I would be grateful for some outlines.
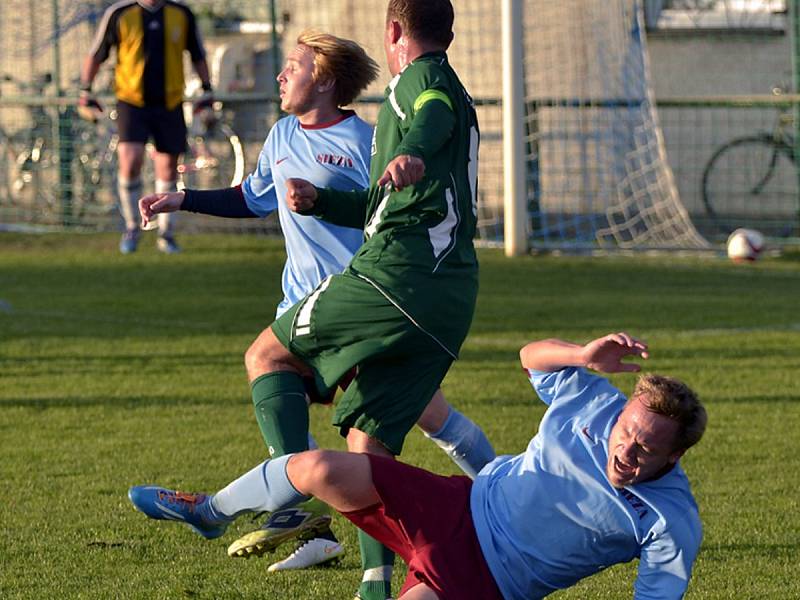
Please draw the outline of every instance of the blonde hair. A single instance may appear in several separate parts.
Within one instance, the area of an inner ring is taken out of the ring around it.
[[[297,37],[297,42],[310,48],[315,52],[313,77],[315,81],[334,80],[334,98],[337,106],[345,106],[352,103],[368,85],[376,79],[379,73],[379,66],[364,50],[360,45],[351,40],[341,38],[314,30],[305,30]]]
[[[705,430],[707,422],[707,413],[696,395],[687,385],[676,379],[659,375],[647,374],[641,376],[634,388],[632,397],[637,398],[644,404],[649,411],[665,416],[677,422],[680,426],[677,434],[676,449],[685,450],[689,448],[700,440]]]

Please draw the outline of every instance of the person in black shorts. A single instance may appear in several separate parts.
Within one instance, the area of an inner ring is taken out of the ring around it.
[[[183,53],[188,50],[194,68],[201,80],[204,93],[195,105],[195,110],[209,107],[213,100],[205,52],[192,11],[184,5],[170,0],[125,0],[114,4],[104,14],[91,49],[82,66],[79,108],[102,111],[102,107],[92,94],[91,87],[101,65],[109,56],[112,48],[116,48],[115,83],[119,131],[118,160],[118,194],[126,229],[120,241],[120,252],[127,254],[136,251],[139,238],[138,198],[142,195],[141,171],[144,159],[146,142],[152,138],[154,145],[155,192],[164,193],[177,190],[177,161],[186,144],[186,129],[182,106],[184,86]],[[166,253],[174,253],[180,250],[173,237],[173,215],[163,213],[158,220],[158,249]]]

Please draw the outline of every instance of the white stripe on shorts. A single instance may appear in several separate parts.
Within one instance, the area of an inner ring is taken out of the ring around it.
[[[305,300],[303,305],[298,312],[293,325],[294,329],[294,338],[311,333],[311,314],[314,306],[320,295],[328,286],[332,277],[330,275],[322,281],[314,292]]]

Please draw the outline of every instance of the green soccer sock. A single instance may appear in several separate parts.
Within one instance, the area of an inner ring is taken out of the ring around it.
[[[252,396],[257,421],[263,438],[271,456],[278,457],[290,453],[305,451],[308,447],[309,416],[304,385],[301,377],[297,373],[286,371],[278,371],[260,376],[251,383]]]
[[[390,581],[362,581],[359,587],[356,598],[360,600],[386,600],[391,598]]]
[[[361,560],[364,576],[358,591],[358,597],[362,600],[385,600],[391,597],[391,581],[394,559],[394,553],[379,542],[362,531],[358,530],[359,543],[361,552]]]

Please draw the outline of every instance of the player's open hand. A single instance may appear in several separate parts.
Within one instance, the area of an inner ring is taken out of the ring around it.
[[[157,214],[173,212],[179,210],[183,202],[185,195],[183,191],[176,192],[156,193],[139,198],[139,209],[142,221],[142,229],[149,229],[154,218]]]
[[[383,186],[391,182],[396,190],[400,190],[407,186],[415,184],[423,178],[425,171],[425,165],[423,160],[419,157],[408,155],[400,155],[391,160],[386,167],[381,177],[377,182],[378,186]]]
[[[622,362],[622,359],[628,356],[638,356],[645,359],[649,357],[647,344],[622,332],[607,335],[589,342],[583,347],[582,352],[586,366],[596,371],[607,373],[622,372],[637,372],[641,369],[640,365],[634,363]]]
[[[317,190],[311,183],[305,180],[297,178],[289,178],[286,182],[287,189],[286,202],[290,210],[303,214],[311,211],[316,203],[317,195]]]

